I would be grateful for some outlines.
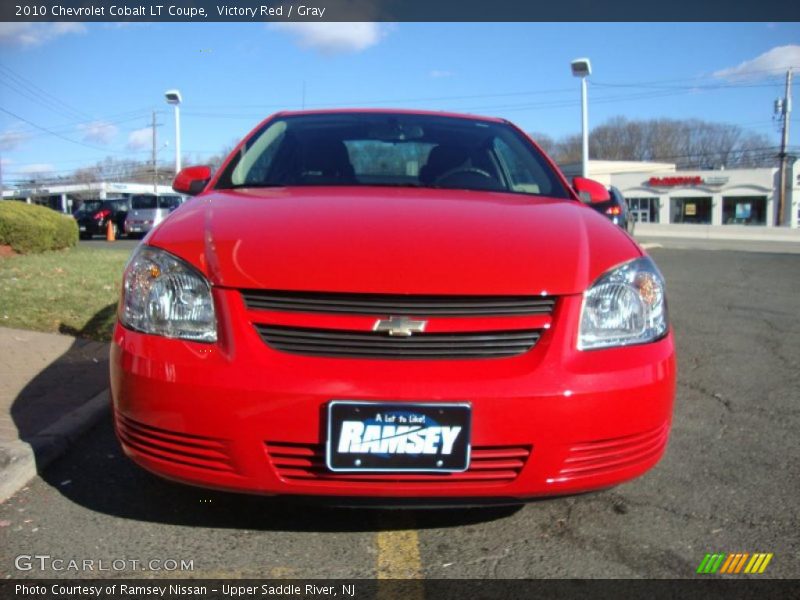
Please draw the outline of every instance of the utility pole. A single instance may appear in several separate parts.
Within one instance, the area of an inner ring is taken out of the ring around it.
[[[781,109],[781,117],[783,120],[783,124],[780,157],[779,198],[778,207],[775,222],[777,226],[783,225],[786,202],[787,169],[788,157],[787,151],[789,143],[789,128],[791,113],[791,99],[792,69],[789,68],[786,75],[786,83],[785,94]]]
[[[156,126],[157,128],[156,119],[156,113],[154,110],[152,113],[152,155],[153,177],[153,191],[156,196],[158,192],[157,187],[157,149]]]

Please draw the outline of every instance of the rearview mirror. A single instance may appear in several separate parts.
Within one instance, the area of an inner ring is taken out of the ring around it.
[[[585,203],[595,203],[610,201],[610,194],[608,189],[602,184],[593,180],[581,177],[575,177],[573,180],[573,187],[581,199]]]
[[[172,185],[173,190],[179,193],[190,195],[196,195],[202,192],[211,178],[211,168],[208,166],[195,166],[182,169],[176,176]]]

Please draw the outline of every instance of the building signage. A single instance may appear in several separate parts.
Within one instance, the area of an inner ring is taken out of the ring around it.
[[[650,186],[659,187],[672,187],[676,186],[699,185],[703,184],[704,182],[703,178],[699,176],[671,176],[667,177],[651,177],[648,182]]]

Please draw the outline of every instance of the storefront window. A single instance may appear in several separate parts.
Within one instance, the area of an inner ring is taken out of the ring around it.
[[[712,197],[674,197],[670,199],[671,203],[671,223],[702,224],[710,224],[712,211]]]
[[[635,222],[650,223],[659,223],[660,202],[660,198],[656,197],[646,197],[644,198],[626,198],[630,213]]]
[[[722,220],[723,224],[766,225],[766,206],[767,198],[763,197],[723,197],[723,213]]]

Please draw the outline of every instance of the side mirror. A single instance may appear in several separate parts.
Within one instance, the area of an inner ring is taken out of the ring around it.
[[[609,190],[602,184],[593,180],[581,177],[575,177],[573,180],[573,187],[580,197],[582,202],[587,203],[598,203],[611,200]]]
[[[211,168],[208,166],[195,166],[182,169],[176,176],[172,185],[173,190],[181,194],[194,195],[201,193],[211,179]]]

